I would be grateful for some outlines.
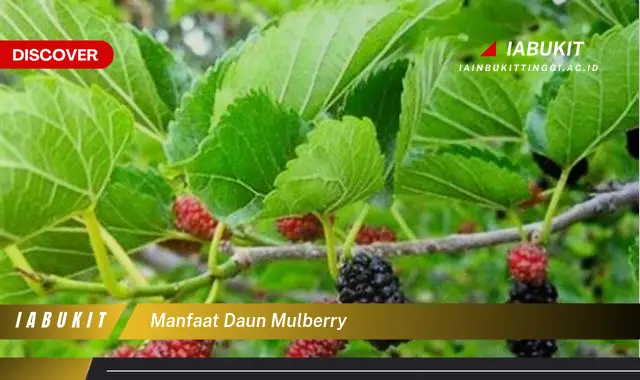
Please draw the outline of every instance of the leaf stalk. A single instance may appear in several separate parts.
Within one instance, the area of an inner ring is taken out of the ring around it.
[[[102,238],[101,231],[102,228],[93,209],[89,209],[83,212],[82,217],[86,225],[89,238],[100,276],[106,288],[112,296],[119,298],[128,298],[128,291],[118,281],[112,268],[104,242]]]
[[[515,209],[509,209],[507,212],[513,224],[515,224],[518,229],[519,233],[520,233],[521,241],[524,242],[527,240],[527,234],[524,228],[522,221],[520,217]]]
[[[219,222],[215,229],[213,238],[209,248],[208,259],[208,266],[209,270],[213,273],[218,269],[218,261],[219,247],[225,232],[226,227],[224,223]],[[208,304],[216,302],[220,287],[220,279],[214,280],[210,291],[205,301]]]
[[[366,203],[360,212],[351,228],[348,233],[344,241],[341,260],[349,260],[353,255],[353,247],[358,234],[364,222],[367,215],[370,210],[370,204]]]
[[[390,209],[390,211],[395,220],[398,224],[406,236],[410,240],[417,240],[417,236],[414,231],[410,228],[408,224],[400,212],[398,208],[398,203],[393,203]]]
[[[123,247],[119,243],[105,228],[101,228],[101,237],[112,254],[132,279],[136,286],[142,286],[149,285],[145,277],[144,277]]]
[[[316,214],[323,228],[325,238],[325,242],[327,255],[327,261],[328,267],[330,274],[335,281],[338,277],[338,262],[335,241],[334,228],[334,224],[330,217],[324,215]]]
[[[208,255],[208,268],[212,271],[216,270],[218,259],[219,247],[225,232],[226,225],[222,223],[218,223],[214,231],[214,234],[209,248]]]
[[[211,289],[205,301],[205,304],[211,304],[215,302],[217,300],[221,285],[221,281],[219,279],[215,279],[212,284]]]
[[[540,238],[540,243],[546,243],[549,236],[551,232],[552,222],[562,194],[566,186],[569,174],[571,168],[565,168],[562,172],[555,188],[549,205],[546,212],[541,233]]]

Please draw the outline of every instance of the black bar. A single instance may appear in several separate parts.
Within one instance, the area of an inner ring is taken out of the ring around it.
[[[348,379],[430,379],[507,379],[511,378],[526,379],[640,379],[640,358],[590,358],[552,359],[474,358],[465,359],[455,358],[384,358],[298,359],[274,358],[222,358],[200,359],[122,359],[97,358],[92,361],[86,380],[173,379],[213,379],[217,380],[254,378],[267,379],[329,379],[333,380]]]

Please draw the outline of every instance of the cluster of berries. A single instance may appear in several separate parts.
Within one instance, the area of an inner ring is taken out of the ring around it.
[[[556,287],[547,278],[548,257],[544,248],[539,245],[531,243],[522,243],[509,251],[508,258],[508,266],[513,282],[509,295],[508,303],[542,303],[549,304],[556,303],[558,299],[558,293]],[[508,340],[507,345],[510,351],[518,357],[552,357],[558,349],[556,340]]]
[[[286,348],[285,357],[290,358],[327,358],[336,357],[341,350],[345,348],[347,341],[343,340],[323,339],[319,340],[299,339],[294,341]],[[337,301],[329,301],[325,303],[337,303]]]
[[[213,238],[214,231],[218,224],[218,222],[205,207],[198,198],[191,195],[181,195],[174,200],[173,211],[175,220],[175,224],[178,229],[202,240],[208,241]],[[231,236],[229,232],[225,230],[225,240]]]
[[[341,266],[338,280],[336,285],[339,295],[337,300],[341,303],[405,303],[409,302],[402,291],[400,282],[391,265],[381,257],[362,253],[358,253],[352,259]],[[287,357],[335,357],[339,351],[345,347],[347,341],[339,340],[296,340],[289,346],[285,355]],[[360,231],[356,239],[357,244],[364,245],[380,242],[392,242],[397,240],[394,232],[388,229],[369,226],[365,226]],[[369,341],[373,346],[379,350],[383,351],[406,341],[384,341]]]
[[[390,264],[380,257],[359,254],[342,266],[337,286],[339,293],[339,303],[403,303],[408,302],[401,289],[400,283]],[[218,223],[197,198],[189,195],[177,197],[173,207],[175,224],[178,229],[203,240],[210,240]],[[200,357],[204,353],[210,354],[212,341],[195,341],[179,340],[175,341],[153,341],[139,351],[129,346],[123,346],[109,355],[113,357]],[[277,221],[277,228],[281,235],[291,242],[308,242],[320,239],[324,236],[322,225],[316,216],[312,214],[283,218]],[[287,348],[286,357],[334,357],[347,343],[343,340],[296,340]],[[355,239],[358,245],[365,245],[380,242],[396,242],[395,232],[383,227],[363,226]],[[380,351],[405,341],[370,341]],[[205,345],[209,345],[208,352]]]
[[[343,340],[331,340],[327,339],[321,340],[306,340],[300,339],[292,342],[288,347],[285,354],[285,357],[290,358],[323,358],[336,357],[339,352],[345,347],[347,342]]]
[[[139,349],[134,348],[130,345],[126,344],[105,355],[105,357],[116,358],[206,358],[211,357],[214,340],[162,340],[160,341],[151,341]],[[339,340],[295,340],[288,348],[285,356],[291,358],[334,357],[345,347],[347,341]]]
[[[386,227],[382,227],[364,226],[359,231],[356,237],[356,243],[359,245],[367,245],[376,243],[391,242],[396,242],[396,236],[394,232]]]
[[[177,229],[190,235],[197,239],[205,241],[211,240],[218,222],[205,207],[199,199],[192,195],[182,195],[175,198],[172,209],[174,220],[174,224]],[[197,254],[202,249],[202,244],[198,241],[192,241],[175,239],[171,239],[160,243],[164,247],[178,253],[185,255]],[[231,233],[227,229],[222,237],[226,240],[231,237]]]
[[[307,215],[281,218],[277,222],[277,229],[281,235],[291,242],[310,242],[321,239],[324,233],[320,220],[313,214],[305,214]],[[364,226],[359,231],[356,237],[356,243],[360,245],[366,245],[381,242],[393,242],[397,240],[394,232],[385,227]]]
[[[398,277],[389,263],[379,256],[359,253],[341,266],[336,288],[339,294],[338,301],[342,303],[410,303],[403,291]],[[543,247],[530,243],[523,243],[512,249],[508,256],[508,264],[513,283],[509,296],[509,303],[556,303],[558,296],[556,288],[547,278],[548,258]],[[210,357],[213,341],[175,340],[153,341],[137,351],[129,346],[122,346],[108,356],[115,357]],[[211,239],[218,222],[211,215],[197,198],[190,196],[182,196],[176,199],[174,206],[175,224],[181,230],[203,240]],[[312,213],[301,216],[284,218],[277,221],[278,231],[291,242],[308,242],[322,238],[323,234],[322,224]],[[346,340],[296,340],[287,348],[286,357],[333,357],[346,346]],[[551,357],[557,350],[556,340],[508,340],[508,348],[518,357]],[[364,245],[379,242],[392,242],[396,240],[395,234],[390,229],[366,226],[359,231],[356,240],[357,244]],[[384,341],[369,341],[373,346],[382,351],[406,341]],[[460,233],[469,233],[476,229],[466,228]]]
[[[206,358],[211,356],[214,340],[158,340],[149,342],[142,347],[137,349],[129,345],[123,345],[104,356],[114,358]]]
[[[309,242],[317,240],[323,237],[324,233],[320,220],[313,214],[308,214],[298,217],[290,217],[282,218],[277,221],[277,228],[280,234],[289,241],[294,242]]]

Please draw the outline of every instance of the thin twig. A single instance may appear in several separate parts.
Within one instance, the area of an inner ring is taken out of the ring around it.
[[[364,246],[354,246],[354,253],[366,252],[388,257],[392,256],[425,254],[437,252],[444,253],[459,253],[463,251],[493,246],[517,241],[521,238],[518,227],[493,231],[460,235],[451,235],[446,237],[394,243],[380,243]],[[592,198],[582,203],[575,205],[565,212],[554,218],[551,227],[551,231],[555,232],[565,229],[574,224],[591,218],[605,212],[612,212],[621,206],[638,203],[638,194],[639,188],[638,181],[621,186],[619,190],[606,193],[595,194]],[[281,259],[320,259],[325,257],[326,252],[323,246],[308,243],[273,247],[229,247],[233,254],[233,259],[243,267]],[[523,226],[524,230],[528,236],[535,232],[539,232],[542,226],[541,221]]]
[[[238,276],[224,281],[225,289],[234,293],[245,294],[259,301],[270,302],[278,301],[286,299],[308,303],[320,303],[335,299],[336,295],[329,292],[317,291],[295,290],[279,292],[262,290],[253,280],[240,276]],[[139,258],[156,271],[164,273],[185,265],[197,265],[199,271],[204,274],[207,270],[207,264],[203,262],[195,262],[170,250],[156,246],[152,246],[140,252]]]

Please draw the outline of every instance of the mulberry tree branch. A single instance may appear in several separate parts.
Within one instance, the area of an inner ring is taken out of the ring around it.
[[[290,299],[300,301],[307,303],[321,303],[336,298],[331,292],[316,291],[292,290],[284,292],[264,291],[251,279],[239,276],[224,281],[224,287],[229,291],[236,293],[245,294],[254,298],[259,301],[269,302],[273,302],[284,299]],[[155,246],[157,247],[151,247],[141,252],[139,258],[156,271],[165,273],[183,265],[196,264],[200,273],[204,273],[208,271],[207,264],[201,261],[195,261],[184,257],[167,249]]]
[[[510,228],[494,231],[460,235],[453,235],[440,238],[391,243],[379,243],[371,245],[354,247],[354,253],[366,252],[388,257],[395,256],[425,254],[438,252],[443,253],[455,253],[467,250],[499,245],[520,240],[520,232],[518,228]],[[551,232],[555,232],[565,229],[574,224],[591,218],[600,214],[614,211],[622,206],[638,203],[639,189],[638,181],[617,186],[605,192],[594,194],[591,199],[575,205],[563,213],[554,218],[551,227]],[[326,252],[323,246],[308,243],[273,247],[226,247],[228,253],[232,254],[232,258],[242,267],[247,267],[255,264],[282,259],[319,259],[325,257]],[[536,222],[523,227],[528,236],[535,233],[539,233],[542,227],[542,222]]]
[[[203,274],[191,279],[172,284],[152,285],[131,289],[131,293],[136,296],[163,295],[170,295],[208,285],[215,279],[228,279],[235,276],[243,269],[254,264],[284,259],[297,259],[304,260],[324,258],[326,254],[325,247],[312,244],[301,244],[273,247],[234,247],[224,244],[219,248],[232,257],[213,272],[207,267],[200,268]],[[454,253],[517,241],[521,239],[521,232],[518,227],[494,231],[461,235],[452,235],[447,237],[394,243],[381,243],[365,246],[354,247],[354,252],[366,252],[384,256],[414,255],[438,252]],[[576,223],[587,220],[603,213],[612,212],[622,206],[638,203],[639,184],[635,182],[617,186],[596,194],[590,199],[574,206],[552,220],[550,231],[554,232],[565,229]],[[174,257],[163,263],[158,262],[158,256],[152,252],[157,246],[141,252],[142,259],[158,269],[163,267],[169,268],[176,264]],[[539,222],[523,226],[526,235],[539,234],[543,223]],[[53,276],[49,280],[51,287],[58,285],[64,288],[64,282],[57,283]],[[106,291],[103,287],[95,290],[91,284],[89,291]],[[79,284],[68,284],[67,288],[78,288]],[[86,283],[81,285],[87,287]]]
[[[222,250],[231,255],[230,259],[215,268],[202,268],[203,273],[195,277],[174,283],[139,286],[124,289],[127,294],[114,294],[123,298],[144,297],[159,295],[171,297],[210,285],[216,280],[227,279],[235,276],[243,269],[253,264],[281,259],[319,259],[326,255],[325,248],[317,245],[303,244],[276,247],[234,248],[227,244],[221,246]],[[517,227],[489,232],[451,236],[440,238],[394,243],[380,243],[367,246],[356,246],[353,252],[367,252],[385,256],[424,254],[436,252],[452,253],[502,244],[519,240],[522,232]],[[566,228],[574,224],[591,218],[605,212],[613,212],[622,205],[638,204],[639,183],[635,182],[619,186],[595,195],[590,199],[574,206],[553,220],[550,231],[555,232]],[[64,290],[83,291],[102,294],[113,294],[113,289],[103,284],[72,280],[56,276],[36,273],[19,268],[18,271],[24,276],[39,283],[47,290]],[[543,223],[538,222],[524,226],[524,231],[529,235],[540,232]],[[120,291],[122,285],[116,282],[112,284]],[[150,251],[142,252],[143,260]],[[93,235],[100,235],[97,229]]]

